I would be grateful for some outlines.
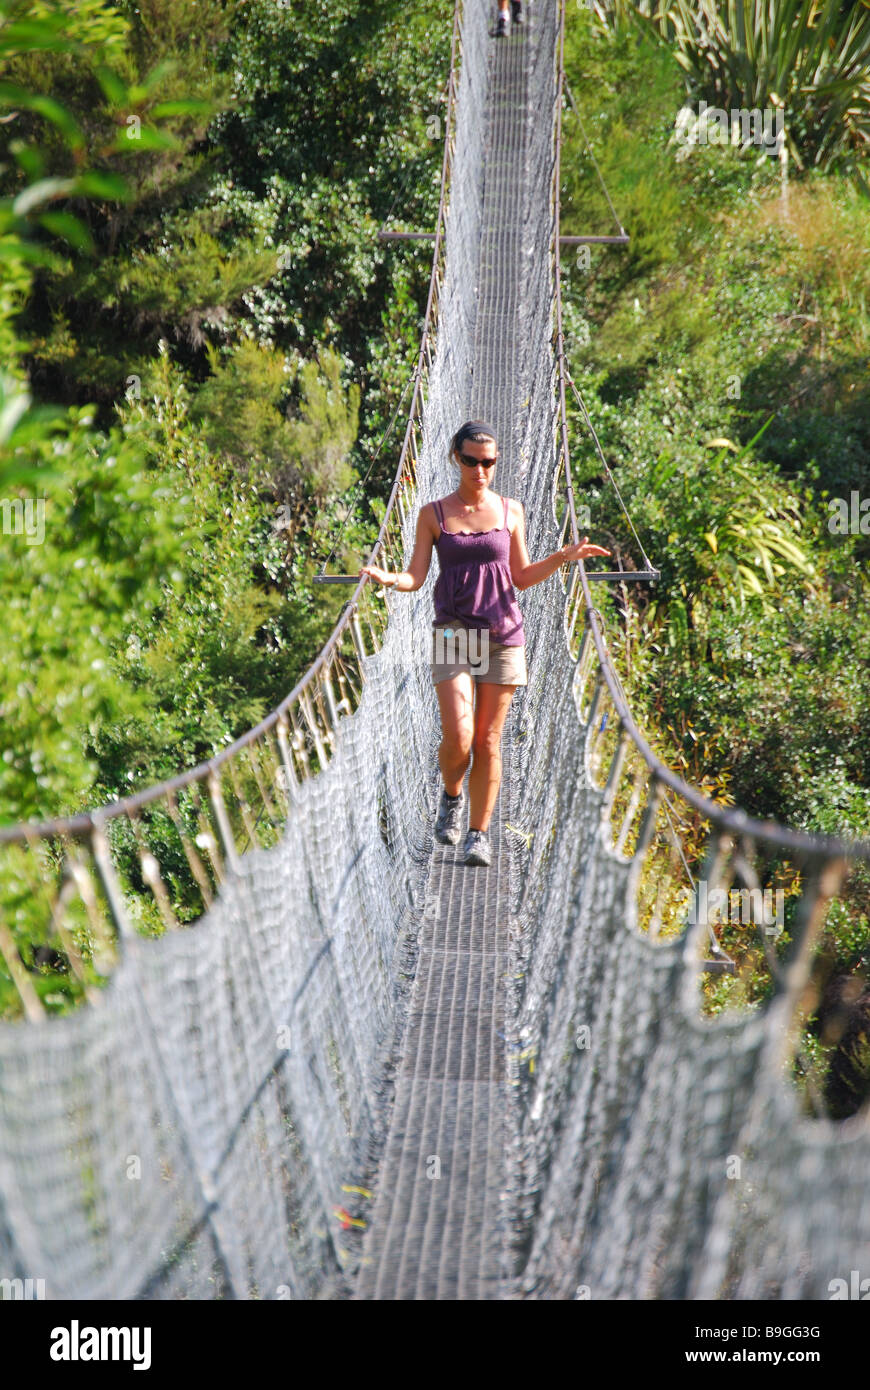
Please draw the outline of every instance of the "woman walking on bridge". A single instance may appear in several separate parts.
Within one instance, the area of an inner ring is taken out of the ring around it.
[[[461,472],[457,489],[448,496],[423,506],[418,516],[414,552],[407,571],[397,574],[369,565],[359,571],[386,586],[408,592],[419,589],[427,578],[433,547],[438,551],[440,574],[434,591],[435,611],[431,668],[440,708],[442,731],[439,759],[444,784],[435,832],[440,842],[456,845],[460,839],[464,776],[469,764],[469,827],[463,848],[465,864],[490,865],[491,851],[487,833],[501,781],[500,741],[514,689],[527,683],[523,621],[514,591],[541,583],[567,562],[609,552],[587,540],[567,546],[532,564],[526,548],[524,510],[520,502],[499,496],[490,489],[498,454],[495,431],[483,421],[468,421],[455,433],[450,446],[451,459]]]

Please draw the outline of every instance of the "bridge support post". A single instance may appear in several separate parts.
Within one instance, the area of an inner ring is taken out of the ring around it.
[[[284,714],[279,717],[276,726],[276,732],[284,771],[287,784],[287,789],[294,802],[298,801],[300,788],[291,756],[288,738],[288,732],[289,724]]]
[[[365,680],[364,667],[364,663],[368,655],[365,649],[357,611],[354,611],[350,621],[350,627],[354,645],[359,662],[360,676],[363,681]]]
[[[225,860],[234,874],[238,875],[240,870],[240,861],[222,795],[218,778],[213,769],[208,776],[208,789],[224,852]]]

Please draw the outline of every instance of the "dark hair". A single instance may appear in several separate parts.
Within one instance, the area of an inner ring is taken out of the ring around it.
[[[452,438],[450,445],[450,456],[452,460],[454,453],[459,452],[466,441],[481,443],[491,439],[497,445],[496,433],[490,425],[483,421],[471,420],[461,425]]]

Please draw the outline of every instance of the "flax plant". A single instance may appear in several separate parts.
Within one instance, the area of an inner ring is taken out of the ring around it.
[[[787,147],[799,168],[839,169],[852,175],[865,192],[870,192],[859,166],[870,150],[870,6],[863,2],[848,8],[838,0],[675,0],[597,0],[593,7],[603,23],[612,26],[635,21],[667,46],[683,69],[689,97],[727,110],[782,107]]]

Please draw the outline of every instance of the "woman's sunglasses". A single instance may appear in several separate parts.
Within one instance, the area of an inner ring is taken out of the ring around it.
[[[478,459],[458,451],[458,457],[463,464],[469,467],[473,467],[482,466],[487,469],[493,467],[497,461],[497,458],[487,459]]]

